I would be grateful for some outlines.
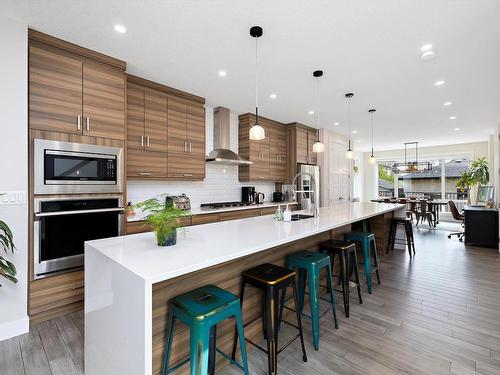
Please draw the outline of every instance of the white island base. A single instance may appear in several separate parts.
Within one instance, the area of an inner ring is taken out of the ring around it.
[[[387,240],[390,220],[394,215],[405,216],[405,205],[378,203],[348,203],[321,208],[319,217],[295,222],[276,222],[272,215],[187,227],[179,234],[177,245],[170,247],[157,247],[153,233],[146,233],[87,242],[85,248],[85,371],[87,375],[116,374],[123,375],[160,374],[166,334],[167,303],[172,297],[207,284],[215,284],[238,295],[240,274],[244,270],[265,262],[283,265],[287,255],[297,250],[316,249],[319,243],[330,238],[341,238],[355,223],[368,222],[376,237],[379,254],[383,254]],[[188,354],[188,331],[178,324],[174,340],[171,363],[175,363]],[[245,294],[243,317],[247,321],[261,314],[262,302],[258,291],[250,290]],[[233,321],[229,320],[219,325],[217,343],[222,350],[229,352],[232,343]],[[256,322],[245,330],[245,336],[257,338],[261,335],[262,325]],[[189,373],[189,365],[176,372],[180,374]]]

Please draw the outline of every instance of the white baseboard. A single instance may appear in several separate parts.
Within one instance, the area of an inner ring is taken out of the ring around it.
[[[7,322],[9,323],[0,324],[0,341],[1,341],[17,336],[24,334],[29,332],[29,318],[27,315],[26,317],[15,321]]]

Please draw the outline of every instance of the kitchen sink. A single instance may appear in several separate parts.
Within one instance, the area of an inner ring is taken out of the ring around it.
[[[313,215],[299,214],[294,214],[291,216],[291,220],[294,221],[296,221],[304,219],[312,218],[314,217]]]

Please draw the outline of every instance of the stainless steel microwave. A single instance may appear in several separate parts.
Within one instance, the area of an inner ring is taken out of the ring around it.
[[[34,144],[34,194],[67,194],[90,193],[123,193],[123,149],[114,147],[35,139]]]

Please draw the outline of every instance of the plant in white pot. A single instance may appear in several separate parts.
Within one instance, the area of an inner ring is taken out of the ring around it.
[[[189,212],[175,207],[173,205],[167,206],[165,202],[165,195],[161,195],[141,202],[134,205],[135,208],[147,213],[145,220],[145,223],[151,227],[155,232],[158,246],[171,246],[176,244],[177,238],[177,228],[181,226],[180,218],[189,215]]]
[[[7,255],[9,251],[14,253],[15,247],[13,240],[13,235],[11,230],[7,224],[4,221],[0,220],[0,246]],[[6,259],[0,255],[0,276],[5,278],[14,283],[18,281],[16,277],[17,272],[14,264]]]

